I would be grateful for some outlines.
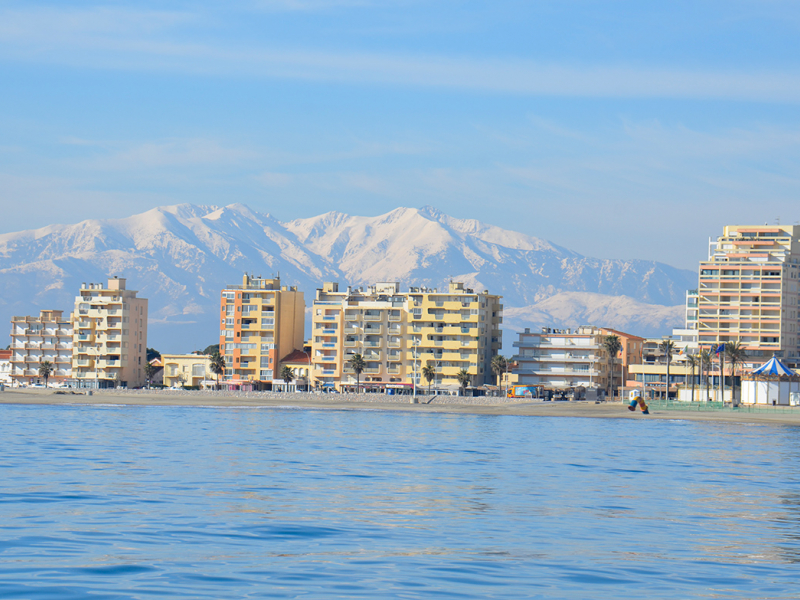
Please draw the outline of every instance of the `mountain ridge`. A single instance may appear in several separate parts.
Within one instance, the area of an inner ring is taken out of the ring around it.
[[[467,219],[453,218],[432,207],[414,208],[402,207],[374,217],[355,216],[335,211],[285,222],[236,202],[226,206],[183,204],[158,207],[120,219],[86,220],[72,225],[56,224],[33,230],[0,234],[0,275],[5,283],[0,293],[0,318],[7,322],[13,314],[31,314],[42,308],[59,308],[70,311],[81,282],[104,281],[109,274],[127,278],[129,287],[150,300],[152,344],[171,344],[183,338],[187,346],[173,349],[180,352],[208,345],[217,335],[216,319],[219,289],[239,281],[243,272],[267,276],[280,273],[284,284],[295,285],[306,293],[307,304],[311,303],[315,288],[330,280],[349,285],[365,285],[379,281],[400,281],[402,285],[446,286],[449,280],[461,280],[469,287],[501,294],[507,307],[522,308],[541,305],[537,318],[573,318],[567,313],[552,310],[546,301],[563,293],[588,294],[582,301],[572,295],[568,304],[579,314],[602,314],[625,323],[625,311],[659,313],[661,317],[628,320],[646,327],[645,334],[665,331],[674,324],[677,313],[647,307],[682,305],[685,289],[696,286],[696,274],[653,261],[589,258],[540,238]],[[618,305],[613,311],[590,310],[590,306],[610,306],[608,298],[626,296],[639,304]]]

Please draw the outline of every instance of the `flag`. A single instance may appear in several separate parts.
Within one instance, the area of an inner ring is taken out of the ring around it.
[[[725,344],[723,343],[718,346],[715,353],[718,355],[722,352],[726,351],[725,350]]]

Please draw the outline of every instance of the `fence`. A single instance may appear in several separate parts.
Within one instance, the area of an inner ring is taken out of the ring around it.
[[[770,405],[741,405],[734,407],[731,403],[713,402],[689,402],[661,399],[646,400],[650,409],[657,410],[663,410],[709,412],[729,412],[733,414],[742,413],[793,413],[800,414],[800,407],[796,407],[783,405],[774,406]]]

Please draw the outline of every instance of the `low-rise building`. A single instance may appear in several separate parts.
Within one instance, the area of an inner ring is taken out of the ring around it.
[[[216,377],[211,370],[211,355],[189,354],[185,355],[175,354],[162,354],[160,360],[162,367],[163,385],[167,387],[201,387],[216,384]]]
[[[0,350],[0,384],[9,386],[12,384],[11,373],[11,364],[10,359],[13,352],[9,349],[7,350]]]
[[[15,385],[28,385],[36,383],[44,383],[44,379],[40,374],[40,367],[46,361],[52,366],[48,381],[55,384],[63,384],[69,381],[72,375],[73,328],[70,317],[64,317],[62,310],[42,310],[38,317],[30,316],[13,316],[11,323],[11,338],[10,377]]]
[[[311,371],[310,346],[301,350],[295,350],[288,355],[281,359],[275,380],[273,382],[273,389],[281,389],[285,391],[309,390],[311,386],[311,379],[310,375]],[[292,370],[293,380],[287,384],[281,377],[285,366]]]

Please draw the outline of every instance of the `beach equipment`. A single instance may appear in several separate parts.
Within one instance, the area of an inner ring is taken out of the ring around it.
[[[641,394],[638,390],[631,391],[631,399],[628,408],[630,411],[635,412],[637,404],[639,406],[643,414],[649,414],[648,406],[645,402]]]

